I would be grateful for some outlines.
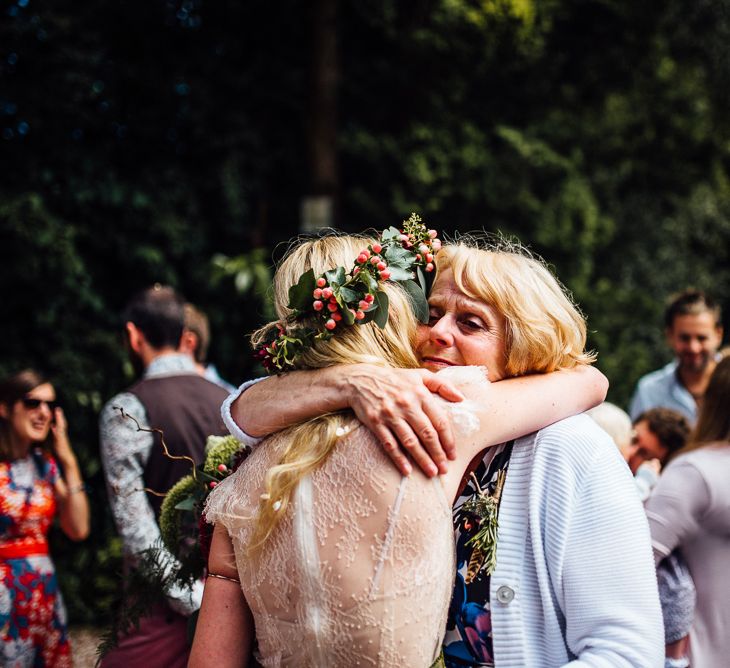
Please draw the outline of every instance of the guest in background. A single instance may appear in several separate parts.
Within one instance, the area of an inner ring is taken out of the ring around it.
[[[637,385],[629,411],[633,421],[646,410],[657,407],[671,408],[680,411],[692,424],[696,421],[698,403],[701,399],[718,360],[718,350],[722,341],[721,307],[709,296],[698,290],[685,290],[670,302],[665,312],[665,331],[668,344],[674,352],[675,359],[664,367],[641,378]]]
[[[184,308],[184,327],[179,346],[179,352],[189,355],[194,361],[197,372],[208,380],[220,386],[230,393],[237,388],[221,378],[215,366],[207,361],[207,354],[210,343],[210,329],[208,317],[191,303],[185,303]]]
[[[67,435],[67,424],[62,409],[57,406],[55,390],[47,380],[33,370],[24,370],[0,382],[0,665],[16,668],[71,667],[71,657],[66,624],[66,614],[48,549],[47,534],[54,516],[58,514],[62,530],[73,540],[85,540],[89,531],[89,506],[77,461]]]
[[[727,577],[727,566],[730,561],[730,461],[730,359],[726,358],[718,363],[707,387],[697,425],[686,448],[666,468],[646,505],[656,564],[660,563],[678,548],[686,562],[697,589],[697,603],[689,643],[690,665],[694,668],[708,668],[726,665],[730,650],[730,581]]]

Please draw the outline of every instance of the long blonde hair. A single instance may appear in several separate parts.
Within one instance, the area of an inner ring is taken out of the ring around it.
[[[368,363],[389,367],[406,368],[418,368],[418,361],[413,351],[416,328],[416,321],[407,295],[396,282],[381,282],[381,288],[387,293],[390,303],[388,324],[383,330],[373,323],[342,328],[330,340],[317,342],[298,358],[298,368],[313,369],[345,364]],[[353,417],[350,410],[315,418],[285,430],[282,434],[288,443],[278,464],[270,468],[265,477],[265,494],[261,501],[256,525],[248,548],[254,553],[263,545],[284,515],[296,486],[302,478],[323,464],[337,442],[337,430]],[[301,325],[301,321],[293,322],[287,306],[289,287],[297,282],[302,273],[313,267],[316,275],[337,266],[351,267],[361,248],[367,246],[368,240],[349,236],[331,236],[302,242],[293,249],[277,270],[273,284],[276,310],[281,319],[255,332],[251,339],[255,345],[269,335],[272,327],[281,326],[288,330]]]
[[[591,363],[597,358],[594,353],[584,351],[586,340],[586,326],[584,317],[543,262],[532,256],[518,244],[490,243],[470,239],[445,246],[439,253],[436,260],[438,271],[451,269],[456,284],[460,290],[473,299],[491,304],[505,317],[506,375],[513,376],[534,373],[545,373]]]

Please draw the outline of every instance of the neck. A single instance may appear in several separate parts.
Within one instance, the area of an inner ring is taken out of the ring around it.
[[[26,457],[32,445],[32,441],[22,441],[16,438],[11,437],[10,448],[11,459],[16,460]]]
[[[677,370],[679,380],[696,400],[703,396],[709,382],[711,376],[717,364],[713,360],[705,366],[702,370],[694,371],[690,369],[686,369],[680,366]]]
[[[169,347],[156,349],[149,347],[147,349],[141,352],[141,356],[145,369],[155,360],[168,355],[174,354],[178,354],[178,352],[175,348]]]

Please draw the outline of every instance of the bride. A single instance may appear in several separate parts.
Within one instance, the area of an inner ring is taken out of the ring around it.
[[[313,419],[269,437],[237,470],[210,494],[205,515],[215,528],[206,586],[189,666],[247,666],[253,653],[261,666],[438,666],[454,574],[454,540],[451,507],[470,461],[486,447],[523,435],[600,402],[604,390],[595,372],[586,368],[489,384],[482,367],[460,367],[441,372],[463,393],[465,401],[446,404],[454,429],[458,452],[447,473],[431,480],[417,470],[403,478],[373,436],[348,410]],[[376,242],[350,237],[331,237],[301,243],[275,273],[274,286],[280,321],[275,324],[277,337],[271,342],[272,325],[257,333],[265,363],[276,368],[321,368],[340,364],[369,363],[402,368],[419,368],[412,350],[416,329],[413,286],[395,282],[426,268],[427,253],[439,248],[424,228],[407,228],[416,238],[385,236]],[[338,265],[348,266],[356,258],[354,269],[347,273]],[[556,403],[540,397],[561,397]]]

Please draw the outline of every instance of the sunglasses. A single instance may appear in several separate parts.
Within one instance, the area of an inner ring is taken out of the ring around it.
[[[48,408],[51,413],[53,413],[55,409],[59,404],[56,400],[49,401],[35,398],[25,397],[21,399],[21,400],[25,408],[31,410],[39,408],[41,404],[45,404]]]

